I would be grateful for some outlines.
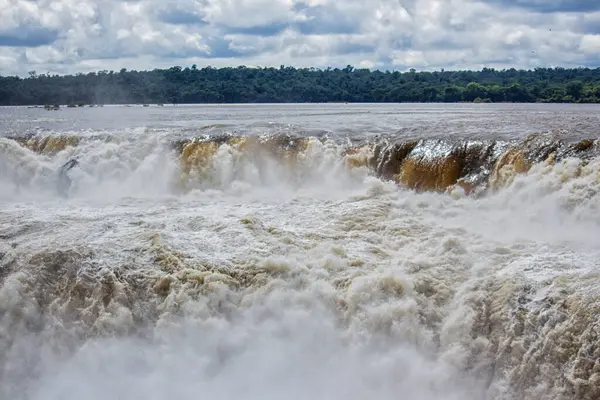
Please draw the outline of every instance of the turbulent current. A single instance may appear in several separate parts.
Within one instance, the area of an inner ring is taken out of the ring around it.
[[[178,399],[501,400],[600,399],[600,146],[595,109],[540,105],[526,106],[459,105],[449,106],[266,105],[229,107],[114,107],[57,110],[4,108],[0,115],[0,398],[22,400]],[[80,163],[67,173],[71,183],[63,194],[58,189],[60,167],[74,157]]]

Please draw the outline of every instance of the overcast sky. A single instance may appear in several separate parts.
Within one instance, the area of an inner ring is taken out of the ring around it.
[[[600,66],[600,0],[168,0],[0,0],[0,75],[26,75],[30,70],[63,74],[105,69],[118,71],[122,67],[141,70],[175,65],[186,66],[278,66],[282,64],[295,66],[340,67],[350,64],[356,67],[405,70],[412,68],[423,70],[495,67],[534,68],[540,66]]]

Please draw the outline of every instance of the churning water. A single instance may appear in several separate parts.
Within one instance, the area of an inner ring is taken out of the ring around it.
[[[15,400],[134,399],[244,399],[435,400],[600,399],[600,156],[598,106],[524,105],[256,105],[246,106],[106,107],[50,111],[22,108],[0,108],[0,397]],[[72,183],[65,198],[57,190],[57,170],[74,156],[80,163],[68,173]]]

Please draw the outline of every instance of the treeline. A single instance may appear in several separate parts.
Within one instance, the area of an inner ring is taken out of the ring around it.
[[[392,72],[353,68],[333,69],[296,68],[282,66],[278,68],[250,68],[242,66],[229,68],[198,67],[194,65],[189,68],[174,67],[149,71],[101,71],[93,73],[62,76],[37,74],[32,70],[27,78],[0,76],[0,105],[164,103],[271,103],[336,102],[540,102],[593,103],[600,102],[600,68],[592,69],[538,68],[534,70],[520,70],[514,69],[498,70],[486,68],[480,71]]]

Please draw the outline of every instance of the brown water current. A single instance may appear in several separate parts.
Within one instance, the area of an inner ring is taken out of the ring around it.
[[[222,121],[206,121],[201,135],[103,132],[44,132],[3,135],[0,144],[0,398],[24,400],[139,398],[154,400],[165,398],[329,399],[492,400],[594,400],[600,398],[600,148],[599,138],[549,130],[515,137],[382,134],[375,135],[305,134],[278,129],[267,132],[205,132],[232,126]],[[80,164],[69,172],[71,187],[63,197],[55,190],[59,167],[75,156]]]
[[[515,174],[526,173],[533,164],[545,162],[550,164],[560,162],[565,158],[574,157],[588,162],[600,155],[600,146],[598,140],[593,138],[570,142],[558,134],[546,133],[535,133],[520,141],[477,141],[442,139],[429,139],[405,141],[401,139],[379,141],[363,140],[361,144],[346,145],[327,138],[296,137],[288,135],[260,136],[223,136],[211,138],[194,138],[176,141],[169,144],[179,159],[182,176],[188,181],[209,181],[214,178],[211,167],[213,158],[218,157],[219,149],[223,146],[234,149],[241,161],[259,165],[266,159],[275,160],[278,168],[295,169],[303,161],[306,151],[313,143],[329,141],[334,144],[339,155],[348,167],[367,167],[374,176],[395,182],[402,186],[420,191],[444,191],[458,184],[469,194],[478,189],[498,189],[511,181]],[[10,139],[33,151],[45,155],[53,155],[71,146],[76,146],[82,138],[75,136],[49,135],[40,137],[24,138],[15,137]],[[113,141],[112,137],[103,137],[105,141]],[[99,140],[96,136],[87,140]],[[262,168],[269,168],[263,163]]]

